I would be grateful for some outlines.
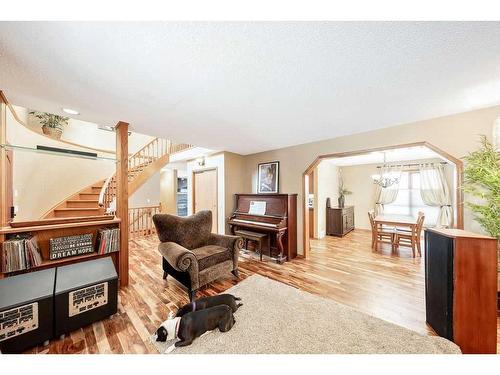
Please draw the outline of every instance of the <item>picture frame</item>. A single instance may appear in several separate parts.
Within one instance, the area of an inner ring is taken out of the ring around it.
[[[279,194],[279,161],[271,161],[273,162],[259,163],[258,166],[258,177],[257,194]]]

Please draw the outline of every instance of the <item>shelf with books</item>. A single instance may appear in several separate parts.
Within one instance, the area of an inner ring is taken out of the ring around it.
[[[34,226],[29,226],[18,228],[6,227],[0,229],[0,241],[1,259],[3,264],[4,258],[3,243],[8,240],[20,235],[31,235],[35,237],[41,254],[42,260],[41,264],[35,266],[30,268],[12,272],[3,272],[0,268],[0,278],[2,278],[46,268],[54,267],[66,264],[74,263],[100,257],[111,256],[115,265],[117,272],[119,272],[120,256],[120,251],[101,254],[97,252],[99,235],[99,232],[106,229],[119,229],[121,220],[117,219],[108,220],[84,222],[51,224]],[[62,258],[53,260],[50,260],[50,239],[61,237],[73,236],[83,234],[92,234],[92,245],[95,251],[90,253]]]

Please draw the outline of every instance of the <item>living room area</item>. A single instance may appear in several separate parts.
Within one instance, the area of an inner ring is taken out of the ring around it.
[[[69,361],[92,354],[156,354],[149,367],[170,372],[169,360],[211,358],[268,363],[305,354],[319,354],[333,360],[344,355],[374,354],[374,360],[396,354],[426,354],[400,358],[441,358],[458,363],[455,358],[494,358],[456,354],[500,354],[500,197],[500,71],[500,22],[465,21],[186,21],[100,22],[19,21],[0,21],[0,354],[37,354],[23,358],[43,358],[38,354],[75,354]],[[144,367],[145,356],[134,356],[134,361]]]

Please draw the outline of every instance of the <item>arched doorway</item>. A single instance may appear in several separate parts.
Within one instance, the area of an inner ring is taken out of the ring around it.
[[[310,179],[316,167],[325,159],[342,158],[367,154],[375,152],[380,152],[398,149],[417,147],[425,147],[438,154],[440,158],[455,166],[454,180],[455,192],[455,216],[454,227],[462,229],[464,224],[463,203],[462,179],[463,175],[463,162],[459,159],[442,150],[426,141],[411,143],[394,145],[368,149],[358,150],[347,152],[319,155],[309,166],[303,173],[303,199],[302,203],[303,207],[302,213],[303,217],[303,241],[304,257],[308,258],[310,249],[310,220],[308,204],[308,200],[310,192],[309,189],[311,185]]]

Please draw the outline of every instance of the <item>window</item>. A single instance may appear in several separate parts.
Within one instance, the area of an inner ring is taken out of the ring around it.
[[[385,205],[384,209],[384,213],[389,214],[417,216],[419,211],[425,212],[425,221],[424,225],[427,227],[436,225],[437,219],[439,212],[439,207],[428,206],[422,201],[420,193],[420,173],[417,171],[406,171],[401,173],[401,176],[397,198],[393,203]]]

